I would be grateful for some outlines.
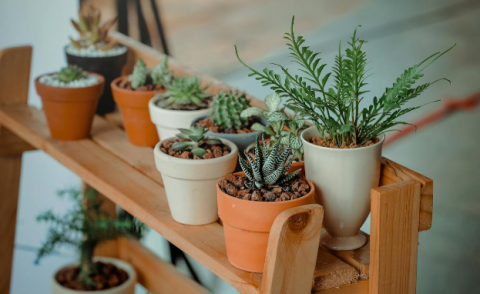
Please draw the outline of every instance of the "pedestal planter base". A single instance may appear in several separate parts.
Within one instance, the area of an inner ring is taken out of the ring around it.
[[[367,238],[364,233],[358,232],[356,235],[344,237],[331,236],[327,231],[323,231],[321,235],[321,245],[331,250],[344,251],[350,250],[354,250],[363,247],[367,242]]]

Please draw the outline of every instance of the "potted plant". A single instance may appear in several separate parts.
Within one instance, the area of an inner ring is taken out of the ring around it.
[[[263,141],[263,148],[258,138],[254,150],[254,158],[245,151],[245,158],[239,156],[239,161],[243,172],[225,175],[217,184],[217,194],[219,215],[223,222],[228,260],[231,264],[240,269],[252,272],[263,272],[268,242],[269,233],[276,217],[282,212],[290,208],[314,203],[315,188],[311,182],[305,179],[299,169],[290,173],[288,171],[293,161],[292,151],[288,146],[282,149],[278,141],[271,146]]]
[[[235,144],[225,139],[220,139],[206,136],[207,128],[193,126],[189,129],[180,129],[180,133],[175,137],[164,139],[155,146],[154,151],[156,167],[161,173],[171,213],[174,220],[180,223],[191,225],[201,225],[211,223],[218,219],[215,183],[222,177],[235,169],[238,154],[238,150]]]
[[[99,101],[97,108],[96,113],[101,115],[106,113],[113,112],[115,107],[111,91],[110,84],[114,79],[120,76],[127,59],[127,47],[116,43],[108,39],[107,35],[109,30],[116,23],[117,18],[109,20],[100,26],[100,11],[91,6],[79,10],[79,17],[78,22],[72,19],[71,22],[76,31],[80,34],[80,38],[77,40],[70,38],[70,44],[65,47],[66,60],[69,65],[77,65],[85,70],[97,73],[101,75],[105,78],[105,90]]]
[[[289,49],[295,62],[299,64],[304,77],[290,73],[288,69],[279,65],[285,76],[283,78],[272,70],[266,69],[262,73],[248,66],[237,56],[241,63],[252,71],[251,75],[277,92],[280,96],[288,98],[286,106],[299,113],[305,118],[312,121],[314,125],[302,133],[302,139],[304,146],[306,176],[316,185],[318,201],[325,207],[324,226],[329,233],[321,238],[323,246],[335,250],[353,250],[366,244],[366,237],[358,231],[370,212],[370,190],[379,184],[381,152],[386,132],[393,131],[395,126],[409,124],[398,119],[403,115],[421,107],[417,106],[404,107],[406,103],[416,98],[432,85],[445,79],[440,79],[417,86],[413,86],[424,74],[424,70],[435,61],[453,48],[433,54],[421,62],[409,68],[379,97],[373,97],[371,104],[364,108],[360,105],[366,93],[367,65],[366,54],[363,50],[364,40],[358,39],[356,29],[344,54],[340,46],[331,73],[322,73],[326,65],[320,63],[319,53],[315,53],[304,45],[305,39],[301,36],[295,36],[293,29],[293,17],[290,32],[286,34]],[[328,83],[330,76],[335,80]]]
[[[288,116],[285,111],[285,107],[279,109],[282,99],[277,93],[273,93],[265,98],[265,103],[267,110],[256,107],[251,107],[245,110],[240,115],[245,118],[249,118],[253,116],[261,117],[268,122],[268,126],[256,123],[252,127],[252,129],[262,132],[270,136],[268,143],[270,146],[278,141],[281,148],[290,147],[294,155],[294,161],[292,165],[292,171],[303,167],[303,144],[300,138],[301,134],[307,127],[303,118],[296,112],[293,117]],[[249,152],[256,144],[252,144],[247,149]]]
[[[138,59],[133,72],[130,76],[123,76],[116,79],[111,83],[112,92],[115,100],[118,105],[123,118],[124,126],[131,143],[135,145],[153,147],[159,140],[155,126],[151,121],[148,108],[149,101],[158,93],[162,93],[166,91],[166,87],[171,81],[174,72],[168,70],[167,61],[166,56],[159,64],[150,70],[142,59]]]
[[[209,115],[211,111],[210,107],[210,103],[212,99],[212,95],[205,92],[209,85],[201,86],[201,79],[195,76],[184,76],[182,77],[174,77],[169,85],[167,85],[167,92],[161,94],[157,94],[149,103],[149,109],[152,122],[156,125],[159,136],[161,140],[175,136],[179,128],[183,128],[188,129],[195,118]]]
[[[87,191],[83,198],[81,192],[75,189],[69,189],[58,192],[60,196],[68,195],[75,203],[75,207],[63,216],[57,216],[51,210],[41,214],[37,217],[37,221],[46,222],[52,224],[49,230],[47,239],[38,251],[35,263],[38,264],[41,259],[53,253],[61,246],[73,246],[79,252],[79,260],[75,263],[66,265],[57,271],[52,277],[51,284],[53,294],[78,294],[95,292],[109,294],[131,294],[135,293],[136,276],[135,269],[129,264],[116,258],[94,257],[94,250],[100,243],[120,237],[132,237],[142,234],[138,231],[144,227],[126,219],[122,220],[113,219],[106,213],[100,209],[101,203],[97,198],[97,192],[92,189]]]
[[[52,137],[63,140],[77,140],[86,138],[89,136],[98,100],[103,91],[104,83],[104,78],[100,75],[93,73],[84,71],[80,68],[76,66],[63,67],[59,72],[45,74],[35,79],[35,84],[37,92],[41,98],[47,121]]]
[[[241,154],[249,145],[254,143],[256,137],[264,131],[257,126],[265,128],[267,124],[266,120],[253,115],[246,117],[241,115],[245,110],[250,108],[250,99],[247,98],[245,93],[235,90],[229,90],[220,93],[214,96],[211,105],[211,115],[200,117],[194,120],[193,125],[206,127],[209,131],[208,133],[217,137],[229,140],[236,144]],[[236,168],[240,170],[238,163]]]

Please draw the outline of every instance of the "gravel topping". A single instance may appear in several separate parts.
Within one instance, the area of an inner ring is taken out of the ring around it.
[[[102,50],[97,50],[94,45],[87,48],[83,48],[79,49],[72,46],[68,46],[66,50],[67,53],[72,55],[84,57],[102,57],[115,56],[123,54],[127,51],[127,47],[123,46],[117,46],[109,50],[104,51]]]
[[[99,78],[93,75],[90,75],[86,74],[84,78],[66,83],[58,80],[58,74],[48,74],[50,75],[45,75],[40,77],[39,80],[40,83],[55,87],[74,88],[86,87],[94,85],[98,83],[99,82]]]

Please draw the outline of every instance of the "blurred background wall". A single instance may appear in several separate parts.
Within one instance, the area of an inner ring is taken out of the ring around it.
[[[480,90],[480,1],[453,0],[391,1],[358,0],[326,1],[305,0],[285,1],[156,0],[169,53],[180,62],[240,88],[259,98],[265,97],[271,91],[247,76],[247,72],[236,60],[232,46],[237,43],[242,59],[259,70],[273,62],[289,65],[288,55],[282,36],[289,28],[291,16],[296,15],[296,32],[305,36],[312,49],[323,52],[324,61],[331,65],[340,39],[345,43],[356,26],[361,24],[360,37],[369,41],[365,46],[373,75],[370,79],[371,94],[377,94],[393,83],[394,79],[406,68],[434,52],[446,49],[456,42],[457,47],[427,70],[425,82],[443,77],[452,80],[452,84],[440,83],[430,89],[416,104],[437,100],[442,102],[429,104],[405,118],[413,122],[442,107],[447,99],[460,99]],[[435,123],[420,129],[385,148],[383,155],[434,179],[434,208],[432,229],[420,234],[417,293],[480,293],[480,285],[477,281],[480,264],[480,130],[480,112],[478,107],[470,111],[458,111]],[[67,249],[50,258],[44,260],[40,266],[33,265],[34,255],[46,234],[46,226],[36,223],[35,216],[40,212],[52,208],[58,212],[66,211],[71,204],[56,198],[55,190],[80,184],[80,179],[40,151],[32,151],[24,155],[17,227],[12,293],[31,293],[31,287],[35,287],[37,293],[49,293],[49,277],[59,266],[74,259],[74,253]],[[56,70],[65,64],[63,48],[75,33],[69,22],[69,18],[76,18],[78,0],[1,0],[0,5],[0,48],[25,44],[34,45],[31,79],[43,73]],[[235,290],[198,265],[194,264],[201,281],[214,293],[235,293]],[[130,22],[129,33],[133,38],[142,39],[138,27],[137,1],[125,1]],[[168,248],[159,235],[151,231],[145,242],[163,257],[169,259]],[[151,10],[151,0],[140,0],[148,31],[155,31],[155,17]],[[88,1],[101,8],[106,18],[118,13],[110,8],[117,2],[113,0]],[[31,82],[29,104],[41,107],[41,103]],[[150,40],[152,47],[162,50],[161,39],[153,33]],[[369,220],[362,229],[369,232]]]

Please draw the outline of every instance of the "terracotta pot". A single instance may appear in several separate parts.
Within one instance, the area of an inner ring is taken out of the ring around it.
[[[322,245],[333,250],[352,250],[362,247],[367,241],[365,235],[359,232],[370,211],[370,192],[372,188],[377,187],[379,183],[381,154],[384,135],[377,144],[366,147],[351,149],[340,149],[323,147],[307,142],[310,138],[320,136],[318,130],[312,126],[303,132],[301,137],[304,145],[304,156],[306,177],[313,182],[317,190],[317,202],[325,208],[323,225],[329,234],[322,235],[321,240]]]
[[[70,45],[64,47],[67,63],[70,65],[76,65],[82,68],[83,70],[97,73],[103,76],[105,80],[105,88],[100,98],[97,106],[96,113],[101,115],[115,111],[115,104],[113,100],[111,88],[111,83],[114,79],[119,77],[126,62],[128,50],[124,53],[119,55],[99,57],[78,56],[67,53],[67,49]]]
[[[97,76],[99,80],[97,84],[85,87],[71,88],[50,86],[39,82],[39,78],[35,79],[35,84],[37,92],[41,98],[48,125],[53,138],[64,140],[78,140],[86,138],[90,135],[91,128],[98,100],[103,91],[104,83],[104,78],[100,75],[90,72],[86,73]]]
[[[112,91],[114,99],[118,106],[122,115],[125,129],[130,142],[135,145],[140,146],[152,147],[160,141],[156,131],[155,126],[151,121],[148,109],[149,100],[156,94],[165,92],[165,90],[157,91],[136,91],[120,88],[118,85],[121,80],[128,78],[128,76],[122,76],[122,77],[115,79],[111,84]]]
[[[160,172],[163,180],[169,206],[173,219],[179,223],[191,225],[202,225],[214,222],[218,219],[218,213],[216,191],[215,184],[223,177],[234,170],[238,157],[238,150],[235,144],[225,139],[220,140],[231,148],[231,152],[227,155],[218,158],[199,160],[177,158],[166,154],[161,151],[159,146],[165,141],[173,139],[172,137],[162,141],[154,147],[154,152],[156,167]]]
[[[181,128],[189,129],[193,120],[196,118],[203,116],[208,116],[212,110],[210,108],[198,110],[193,110],[189,111],[183,110],[171,110],[162,108],[156,105],[161,98],[162,97],[158,97],[151,100],[149,104],[149,108],[150,114],[152,121],[156,126],[160,139],[169,138],[174,136],[179,133],[178,129]]]
[[[311,189],[310,193],[300,198],[293,200],[278,202],[258,202],[239,199],[226,194],[221,190],[217,183],[217,196],[219,215],[223,222],[224,232],[228,259],[231,264],[238,268],[246,271],[259,273],[263,272],[268,242],[269,234],[274,221],[279,214],[284,211],[291,208],[315,203],[315,186],[308,180]],[[242,175],[245,173],[241,172],[234,175]]]
[[[111,263],[121,269],[125,270],[129,276],[127,280],[119,286],[109,289],[98,291],[80,291],[67,288],[58,283],[55,277],[58,272],[63,269],[69,267],[77,266],[79,264],[77,263],[68,264],[60,269],[52,276],[51,281],[52,294],[113,294],[134,294],[137,278],[136,273],[133,267],[129,264],[121,260],[113,258],[101,257],[95,257],[93,261],[101,261],[107,263]]]

